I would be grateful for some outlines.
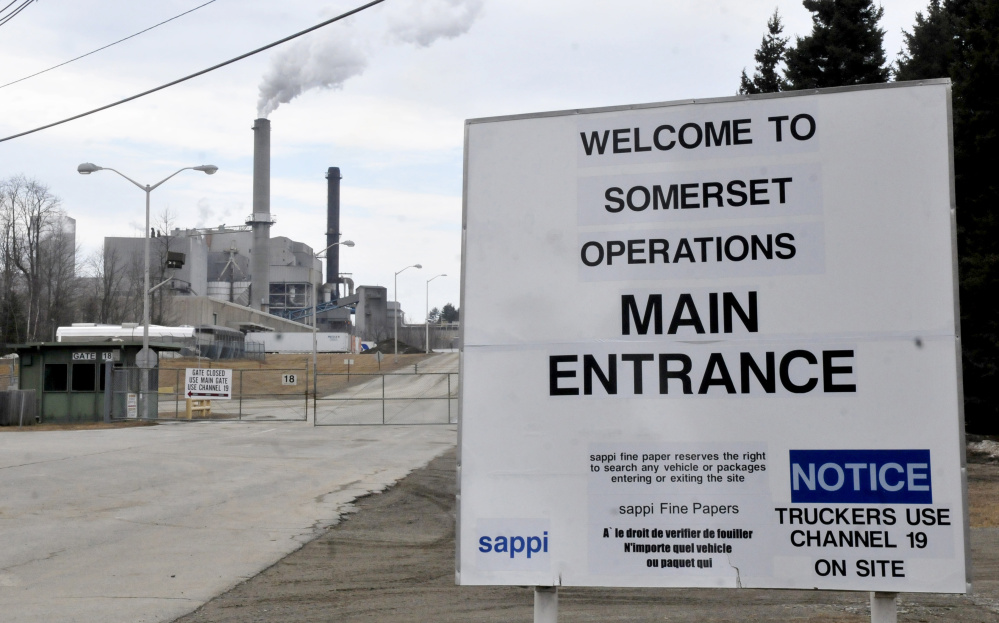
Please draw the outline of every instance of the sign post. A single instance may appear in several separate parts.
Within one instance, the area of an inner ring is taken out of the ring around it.
[[[463,376],[460,403],[460,497],[457,580],[470,585],[784,588],[870,591],[877,613],[897,591],[965,593],[970,578],[960,376],[949,80],[838,89],[761,98],[731,98],[467,121],[462,312]]]

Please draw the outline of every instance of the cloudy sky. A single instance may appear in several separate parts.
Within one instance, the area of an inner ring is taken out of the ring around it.
[[[394,272],[413,263],[424,265],[399,275],[399,297],[409,318],[422,320],[427,279],[446,272],[430,285],[430,307],[459,302],[463,122],[468,118],[733,95],[743,68],[751,69],[770,12],[779,7],[789,35],[809,33],[812,15],[796,0],[390,0],[301,38],[164,91],[64,125],[0,143],[0,179],[20,173],[46,184],[76,222],[83,256],[96,252],[104,235],[142,236],[144,194],[110,171],[82,177],[75,169],[83,161],[114,168],[143,183],[154,183],[181,167],[209,163],[221,168],[214,177],[186,171],[152,193],[153,220],[168,210],[180,228],[241,224],[252,210],[252,123],[263,110],[272,121],[272,236],[286,236],[319,249],[325,246],[325,169],[339,165],[343,174],[341,232],[357,246],[341,251],[341,271],[352,273],[355,284],[392,287]],[[130,40],[34,78],[0,88],[0,138],[66,118],[180,78],[279,39],[363,4],[361,0],[218,0]],[[203,4],[208,0],[91,0],[38,0],[0,27],[0,85],[89,52]],[[883,23],[887,53],[894,59],[925,0],[886,0]]]

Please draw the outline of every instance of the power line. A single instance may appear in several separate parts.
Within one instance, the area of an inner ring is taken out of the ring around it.
[[[10,15],[6,16],[0,17],[0,19],[4,19],[12,16],[24,8],[28,4],[33,0],[24,0],[21,5],[13,11]],[[0,13],[4,12],[19,0],[14,0],[1,10],[0,8]]]
[[[33,0],[25,0],[21,5],[8,15],[0,18],[0,26],[2,26],[8,22],[12,19],[27,7]],[[9,8],[9,4],[5,9]]]
[[[200,71],[162,85],[112,103],[68,118],[0,139],[1,143],[91,115],[117,106],[181,83],[244,59],[281,44],[353,15],[385,1],[386,0],[374,0],[368,3],[294,34],[261,47]]]
[[[173,17],[140,31],[87,53],[53,66],[35,73],[4,84],[0,85],[0,89],[4,88],[63,66],[128,40],[190,13],[216,1],[217,0],[209,0],[209,1]]]
[[[17,2],[17,0],[13,0],[6,6],[2,8],[4,9],[0,9],[0,13],[4,12],[5,11],[11,6]]]

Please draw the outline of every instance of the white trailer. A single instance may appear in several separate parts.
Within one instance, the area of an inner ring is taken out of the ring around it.
[[[263,343],[265,352],[278,353],[311,353],[313,349],[313,334],[309,332],[268,332],[253,334],[249,339],[253,341]],[[316,336],[316,346],[317,352],[329,353],[346,352],[352,352],[351,346],[352,342],[350,333],[318,332]]]

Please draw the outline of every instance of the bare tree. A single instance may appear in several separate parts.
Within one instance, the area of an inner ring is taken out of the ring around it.
[[[172,273],[166,266],[168,253],[171,249],[171,243],[175,238],[171,232],[176,220],[176,214],[166,207],[157,216],[154,224],[155,236],[151,242],[150,262],[151,286],[152,288],[169,278]],[[156,324],[167,324],[170,316],[168,286],[162,286],[151,295],[151,323]]]
[[[10,189],[11,184],[9,180],[2,180],[0,184],[0,264],[0,324],[0,342],[7,343],[19,341],[23,324],[20,320],[21,301],[17,287],[17,268],[14,260],[15,246],[15,215],[13,195]]]
[[[5,190],[4,194],[5,212],[10,219],[9,254],[7,258],[16,268],[22,279],[25,290],[23,317],[24,321],[23,338],[28,342],[39,338],[43,311],[42,296],[45,288],[43,264],[50,258],[46,257],[45,247],[61,235],[65,216],[59,206],[59,201],[43,184],[23,176],[13,176],[4,183]]]
[[[142,254],[134,254],[124,263],[125,287],[122,292],[122,302],[123,316],[134,322],[142,322],[144,276],[143,259]]]
[[[130,320],[134,322],[135,316],[131,315],[127,303],[126,267],[118,250],[110,246],[94,252],[85,260],[86,279],[85,294],[82,298],[80,308],[81,316],[89,321],[104,324],[116,324]]]
[[[75,241],[75,224],[64,215],[52,229],[50,235],[40,244],[40,260],[39,267],[41,291],[38,304],[42,310],[38,333],[39,337],[54,339],[57,326],[71,324],[78,315],[78,298],[81,283],[76,274],[76,257],[78,250]],[[70,226],[74,229],[71,233]]]

